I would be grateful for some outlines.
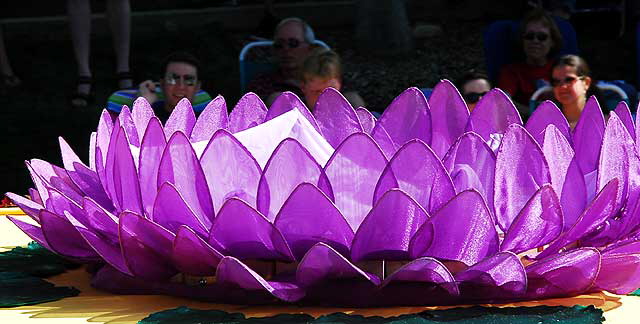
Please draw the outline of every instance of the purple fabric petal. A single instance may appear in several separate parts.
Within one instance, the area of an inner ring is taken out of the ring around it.
[[[325,138],[333,147],[337,147],[342,141],[350,135],[356,132],[362,132],[363,130],[356,113],[351,105],[340,92],[332,88],[327,88],[322,92],[317,101],[314,110],[314,115],[322,134]]]
[[[409,242],[418,229],[429,217],[426,211],[406,193],[398,189],[391,189],[381,197],[367,216],[354,236],[351,248],[351,257],[353,261],[370,260],[409,260]]]
[[[65,212],[69,212],[72,216],[80,221],[84,224],[88,224],[87,216],[85,212],[80,205],[66,196],[61,192],[53,188],[49,188],[49,198],[46,203],[46,209],[51,212],[56,213],[57,215],[62,217]]]
[[[493,197],[494,193],[495,164],[496,158],[494,153],[491,149],[481,137],[475,133],[469,132],[458,138],[444,157],[443,162],[444,167],[451,176],[457,194],[468,189],[476,189],[484,197],[489,198],[487,201],[490,212],[494,214],[493,200],[489,197]]]
[[[224,257],[220,262],[217,268],[217,272],[216,276],[217,282],[223,285],[235,285],[244,290],[263,290],[284,301],[290,302],[294,302],[304,297],[304,291],[294,283],[281,281],[268,281],[261,277],[261,276],[239,260],[232,257]]]
[[[47,186],[42,178],[36,173],[34,169],[28,161],[25,161],[25,164],[29,172],[31,178],[36,188],[36,190],[40,199],[43,203],[44,205],[49,198]]]
[[[263,123],[264,120],[267,114],[267,108],[260,98],[255,93],[247,93],[240,99],[232,111],[229,117],[229,131],[232,133],[236,133]]]
[[[37,190],[33,188],[29,188],[28,191],[28,196],[30,199],[38,204],[43,205],[44,203]]]
[[[164,128],[165,136],[169,139],[175,132],[179,131],[183,133],[189,138],[196,123],[196,118],[191,104],[187,98],[184,98],[180,100],[171,113],[171,114],[167,120]]]
[[[583,212],[587,205],[587,190],[584,177],[579,167],[577,159],[574,157],[569,165],[561,195],[561,203],[563,212],[565,231],[570,226],[575,223],[582,212]]]
[[[166,146],[166,140],[162,126],[158,118],[153,117],[149,122],[142,140],[139,159],[139,181],[144,185],[140,187],[142,202],[146,217],[150,217],[158,190],[158,171],[163,152]]]
[[[96,135],[95,150],[95,169],[104,187],[105,191],[107,190],[106,181],[105,164],[106,164],[108,148],[109,148],[113,130],[114,128],[114,123],[111,116],[105,108],[102,112],[98,125]]]
[[[50,246],[45,237],[41,227],[28,223],[23,221],[17,217],[10,217],[9,215],[8,219],[18,227],[22,231],[33,240],[40,244],[49,250],[53,251],[53,248]]]
[[[137,137],[142,140],[149,122],[151,118],[155,116],[154,112],[151,106],[148,102],[144,97],[138,97],[134,102],[132,107],[131,116],[133,120],[137,133]]]
[[[551,182],[551,178],[548,165],[541,149],[530,134],[521,126],[516,124],[509,126],[496,156],[496,164],[494,192],[494,203],[497,222],[503,230],[508,229],[514,219],[534,193],[543,185]]]
[[[379,123],[377,123],[371,132],[371,135],[375,142],[379,145],[385,156],[388,159],[392,157],[395,154],[399,147],[392,140],[385,128]]]
[[[209,103],[199,116],[193,129],[191,135],[191,142],[209,141],[215,132],[220,129],[227,129],[229,124],[229,119],[227,111],[226,103],[223,97],[219,95]]]
[[[387,163],[385,156],[372,138],[363,133],[354,133],[344,140],[334,152],[325,167],[325,172],[331,184],[335,198],[335,204],[342,213],[351,227],[355,231],[372,207],[373,197],[375,186]]]
[[[497,252],[499,244],[494,222],[482,196],[476,190],[467,190],[457,195],[440,209],[415,233],[409,245],[409,251],[412,258],[427,256],[448,260],[459,261],[467,265],[471,265]]]
[[[175,234],[181,226],[185,225],[202,237],[208,237],[208,230],[198,218],[193,211],[185,201],[174,185],[168,182],[161,185],[156,198],[153,209],[152,220],[156,223],[162,226]]]
[[[188,138],[183,133],[178,131],[170,138],[162,155],[159,167],[157,184],[159,188],[165,182],[169,182],[175,185],[187,204],[193,211],[200,222],[207,228],[211,226],[211,222],[215,215],[212,201],[207,182],[202,168]]]
[[[320,284],[328,280],[335,279],[359,279],[363,281],[369,282],[373,285],[379,285],[380,279],[376,276],[365,272],[353,264],[349,260],[326,244],[322,243],[318,243],[310,249],[299,264],[296,273],[296,280],[302,287],[308,287]]]
[[[86,228],[92,232],[99,234],[101,240],[106,241],[106,243],[118,243],[119,239],[118,234],[118,218],[105,209],[89,197],[85,197],[83,203],[83,209],[86,215],[86,219],[85,224]]]
[[[196,276],[210,276],[215,275],[217,267],[220,261],[224,256],[212,247],[195,232],[191,229],[185,226],[180,226],[176,232],[176,236],[173,243],[173,247],[171,256],[175,266],[180,272]]]
[[[437,210],[455,195],[455,190],[451,179],[440,160],[431,149],[423,142],[419,140],[411,140],[401,147],[388,164],[379,180],[375,190],[374,199],[374,203],[376,201],[391,188],[399,188],[405,191],[419,203],[427,212],[432,213]]]
[[[123,255],[127,266],[135,277],[150,280],[167,280],[178,272],[172,265],[171,255],[172,251],[172,246],[175,236],[164,228],[141,216],[134,213],[124,212],[119,215],[119,232]]]
[[[265,122],[270,120],[283,114],[291,110],[296,109],[305,117],[318,132],[322,134],[315,118],[303,102],[296,94],[292,92],[287,91],[280,94],[274,101],[269,108],[269,109],[264,120]]]
[[[572,227],[555,240],[549,247],[539,254],[537,258],[543,258],[558,252],[565,246],[582,238],[596,229],[611,216],[615,210],[616,204],[616,197],[620,191],[619,180],[614,178],[602,189]]]
[[[525,127],[527,130],[541,147],[545,137],[546,129],[551,125],[555,126],[557,131],[566,138],[567,142],[571,143],[571,130],[568,122],[560,110],[553,102],[546,100],[537,107],[528,120]]]
[[[605,124],[604,117],[596,98],[592,96],[585,105],[574,131],[573,138],[574,150],[580,167],[584,174],[589,173],[597,168],[600,154],[600,148],[604,136]]]
[[[616,107],[615,112],[622,122],[632,138],[635,139],[635,131],[633,119],[629,108],[626,102],[620,101]]]
[[[387,107],[378,122],[378,124],[382,125],[389,135],[395,145],[401,146],[408,141],[414,139],[419,139],[428,144],[431,144],[432,134],[432,120],[428,102],[420,90],[414,87],[410,87],[394,99],[392,103]]]
[[[613,293],[622,295],[631,293],[640,287],[640,253],[630,254],[611,254],[603,253],[601,267],[595,282],[595,286],[600,290],[606,290]]]
[[[375,126],[377,121],[375,117],[369,110],[363,107],[359,107],[355,109],[359,121],[362,126],[364,132],[368,134],[371,134],[373,129]]]
[[[141,214],[143,210],[142,205],[140,186],[137,170],[133,158],[124,130],[121,128],[116,136],[114,145],[109,148],[106,170],[107,180],[109,184],[110,195],[117,210],[121,211],[128,210]]]
[[[600,254],[597,249],[591,248],[582,248],[569,251],[534,263],[526,267],[527,277],[528,281],[527,294],[527,298],[544,298],[560,296],[569,296],[585,292],[592,287],[600,269],[601,263],[601,259]]]
[[[5,194],[11,201],[30,217],[37,222],[39,222],[39,213],[41,209],[44,209],[44,206],[34,201],[28,199],[16,194],[10,192]]]
[[[308,151],[297,141],[289,138],[288,138],[281,142],[274,151],[266,164],[258,186],[257,209],[271,221],[273,221],[277,213],[286,199],[287,199],[296,186],[303,182],[307,182],[317,184],[319,188],[333,200],[333,194],[330,187],[329,182],[320,165],[316,162]]]
[[[504,134],[512,124],[522,125],[522,120],[517,110],[509,97],[498,88],[494,88],[488,93],[482,97],[470,115],[468,123],[466,127],[466,131],[474,131],[488,141],[491,134]]]
[[[33,172],[39,176],[43,180],[45,185],[59,190],[72,199],[77,202],[81,201],[83,196],[82,191],[78,188],[70,177],[65,169],[61,168],[42,160],[37,159],[33,159],[29,162]],[[39,193],[42,188],[36,183]]]
[[[213,136],[201,156],[200,161],[213,201],[214,208],[218,211],[226,199],[233,197],[237,197],[249,203],[252,207],[256,206],[258,185],[262,171],[258,163],[248,150],[232,135],[224,130],[219,130]],[[233,172],[229,172],[229,166],[233,166]]]
[[[469,117],[469,111],[466,104],[458,91],[450,81],[446,80],[441,80],[435,87],[428,101],[431,113],[432,119],[433,141],[432,139],[431,147],[439,158],[443,158],[453,143],[464,133]]]
[[[513,222],[507,232],[501,245],[501,251],[510,251],[517,254],[547,244],[558,237],[563,229],[563,220],[561,207],[559,199],[553,189],[550,185],[543,185],[525,205]]]
[[[423,257],[412,261],[409,263],[403,266],[387,277],[385,279],[379,287],[382,288],[395,282],[407,282],[414,283],[418,282],[427,283],[431,283],[439,285],[445,289],[450,295],[455,296],[460,294],[454,278],[450,271],[439,261],[435,259],[427,257]]]
[[[460,282],[460,288],[463,292],[463,296],[473,299],[507,299],[522,295],[524,294],[527,288],[527,279],[524,268],[517,255],[510,252],[501,252],[479,262],[455,275],[456,281]]]
[[[119,122],[120,120],[120,125],[123,129],[126,135],[128,142],[132,145],[138,147],[140,146],[140,140],[130,109],[126,106],[124,106],[118,116]]]
[[[101,259],[97,253],[91,248],[78,232],[72,224],[68,221],[66,217],[55,214],[47,210],[42,210],[39,217],[42,231],[46,241],[53,251],[63,256],[73,259],[83,261],[96,261]]]
[[[293,261],[294,258],[288,245],[280,231],[267,219],[261,214],[245,202],[236,198],[232,198],[227,200],[220,210],[211,228],[210,234],[208,242],[217,250],[225,254],[231,255],[241,259],[262,259],[288,261]]]
[[[349,225],[338,209],[320,189],[310,183],[302,183],[296,188],[283,205],[275,219],[274,224],[283,235],[297,260],[301,260],[305,253],[315,244],[321,242],[325,243],[345,256],[349,256],[349,248],[353,239],[354,233]]]

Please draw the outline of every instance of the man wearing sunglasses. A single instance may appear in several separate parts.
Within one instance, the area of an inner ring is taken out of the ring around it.
[[[292,91],[302,98],[301,83],[299,72],[300,67],[312,49],[311,44],[316,40],[313,31],[306,22],[299,18],[292,17],[282,20],[276,27],[273,42],[273,54],[277,61],[278,69],[273,73],[260,75],[248,84],[248,90],[257,94],[269,105],[281,91]]]

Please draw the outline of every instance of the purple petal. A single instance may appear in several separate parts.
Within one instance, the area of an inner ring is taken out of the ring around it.
[[[327,88],[322,92],[317,101],[313,112],[321,132],[331,146],[336,147],[346,138],[350,135],[356,132],[362,132],[363,128],[360,124],[357,114],[349,102],[344,98],[340,92],[332,88]]]
[[[27,161],[25,161],[25,165],[26,165],[29,172],[31,178],[36,188],[36,192],[37,192],[40,199],[43,203],[44,205],[49,198],[48,190],[47,185],[46,185],[44,180],[37,174],[31,164]]]
[[[244,290],[263,290],[284,301],[290,302],[294,302],[304,297],[304,291],[295,284],[287,282],[271,281],[267,281],[239,260],[232,257],[224,257],[220,262],[217,268],[216,278],[219,283],[225,285],[235,285]]]
[[[216,213],[227,198],[235,197],[239,198],[245,201],[255,208],[256,205],[257,193],[259,181],[262,171],[258,163],[248,150],[232,135],[224,130],[219,130],[213,136],[201,156],[200,161],[213,201],[214,207],[217,207]],[[229,172],[229,166],[233,166],[233,172]]]
[[[385,279],[380,286],[382,288],[394,282],[407,282],[414,283],[418,282],[427,283],[431,283],[439,285],[446,289],[449,294],[454,296],[459,294],[458,288],[455,283],[455,279],[451,273],[441,262],[436,259],[425,257],[414,260],[400,268]]]
[[[123,129],[126,135],[128,142],[132,145],[138,147],[140,146],[140,139],[138,136],[138,132],[136,128],[131,112],[127,106],[124,106],[118,116],[119,122],[120,120],[120,125]]]
[[[283,235],[297,260],[301,260],[305,253],[316,243],[322,242],[327,244],[344,255],[348,255],[354,233],[345,219],[337,208],[321,190],[309,183],[302,183],[296,188],[283,205],[275,219],[274,224]]]
[[[46,207],[48,211],[55,213],[59,216],[64,215],[65,212],[69,212],[72,216],[80,221],[84,224],[87,224],[87,216],[85,212],[81,206],[77,203],[61,192],[53,188],[49,188],[49,198],[46,203]]]
[[[375,126],[377,121],[375,117],[371,112],[365,108],[361,107],[359,107],[355,109],[359,121],[362,126],[364,132],[368,134],[371,134],[373,129]]]
[[[455,86],[449,80],[441,80],[435,87],[428,101],[432,118],[433,142],[432,140],[431,147],[438,157],[442,158],[449,149],[452,144],[464,133],[469,117],[469,111],[466,104]]]
[[[160,122],[157,118],[153,117],[149,122],[142,140],[139,159],[139,182],[146,185],[140,186],[142,203],[147,217],[152,214],[152,210],[158,190],[158,171],[163,152],[166,146],[166,140],[162,126]]]
[[[221,260],[224,256],[212,247],[195,232],[191,229],[185,226],[180,226],[176,232],[176,236],[174,242],[171,256],[175,266],[180,272],[196,276],[210,276],[216,274],[216,268]]]
[[[592,96],[585,105],[574,131],[573,138],[574,148],[579,165],[584,174],[589,173],[597,168],[602,140],[604,135],[605,125],[604,117],[596,98]]]
[[[119,232],[123,255],[128,268],[135,277],[151,280],[166,280],[172,277],[177,271],[172,265],[171,256],[172,250],[172,246],[175,236],[164,228],[141,216],[134,213],[124,212],[119,215]]]
[[[29,188],[28,191],[28,196],[30,199],[38,204],[43,205],[44,203],[37,190],[33,188]]]
[[[391,158],[395,154],[399,147],[399,146],[395,144],[384,127],[378,122],[371,132],[371,136],[380,147],[384,154],[387,159]]]
[[[196,118],[191,104],[187,98],[182,98],[178,103],[173,110],[171,114],[166,122],[164,129],[165,135],[169,139],[174,133],[179,131],[183,133],[189,138],[196,123]]]
[[[134,102],[132,107],[131,116],[133,120],[137,134],[138,139],[142,139],[145,133],[145,131],[151,118],[155,116],[154,112],[152,108],[148,102],[144,97],[138,97]]]
[[[605,221],[610,217],[615,210],[616,204],[616,198],[620,190],[619,181],[614,178],[602,189],[572,227],[565,232],[546,249],[538,255],[538,258],[543,258],[558,252],[565,246],[582,238],[596,229]]]
[[[41,224],[41,228],[47,243],[51,247],[53,251],[63,256],[73,259],[84,261],[91,261],[100,260],[99,256],[87,243],[78,232],[72,224],[68,221],[66,217],[55,214],[47,210],[42,210],[39,217]]]
[[[267,114],[267,108],[260,98],[255,93],[247,93],[240,99],[232,111],[229,117],[229,131],[232,133],[236,133],[251,127],[261,124],[264,120]]]
[[[601,263],[601,259],[600,254],[597,249],[591,248],[583,248],[573,250],[539,261],[526,267],[528,283],[527,292],[527,298],[545,298],[559,296],[569,296],[585,292],[592,287],[600,269]]]
[[[227,200],[220,210],[211,228],[210,234],[208,242],[217,250],[230,255],[243,259],[262,259],[288,261],[293,261],[294,258],[288,245],[280,231],[267,219],[261,214],[245,202],[236,198],[232,198]]]
[[[463,291],[463,296],[474,299],[477,298],[485,300],[493,298],[499,299],[504,298],[511,298],[524,294],[527,288],[527,280],[524,267],[517,256],[510,252],[501,252],[479,262],[455,275],[456,281],[461,282],[460,286]]]
[[[44,206],[34,201],[28,199],[16,194],[10,192],[5,194],[11,201],[30,217],[37,222],[39,222],[39,213],[41,209],[44,209]]]
[[[428,102],[420,90],[414,87],[410,87],[394,99],[392,103],[386,108],[378,123],[384,127],[395,145],[400,146],[410,140],[419,139],[428,144],[431,144],[432,134],[432,120]]]
[[[107,180],[109,184],[110,195],[117,210],[128,210],[142,214],[142,206],[140,185],[135,164],[124,130],[121,128],[116,136],[114,145],[109,148],[106,170]]]
[[[363,133],[354,133],[341,143],[325,166],[325,172],[331,184],[335,198],[335,204],[342,213],[353,230],[357,229],[371,208],[375,186],[387,163],[385,156],[372,138]]]
[[[467,265],[471,265],[497,252],[499,244],[494,222],[483,198],[477,191],[467,190],[457,195],[440,209],[415,233],[409,245],[409,252],[413,258],[428,256],[442,259],[459,261]]]
[[[504,134],[512,124],[522,125],[522,120],[517,110],[509,97],[498,88],[494,88],[488,93],[482,97],[470,115],[468,124],[465,131],[473,131],[477,133],[486,140],[490,140],[491,134]]]
[[[271,105],[264,120],[265,122],[270,120],[283,114],[291,110],[296,109],[304,116],[319,133],[321,133],[320,129],[316,120],[313,115],[302,101],[296,94],[292,92],[287,91],[280,94]]]
[[[494,195],[494,203],[497,221],[503,230],[508,229],[511,223],[533,194],[543,185],[551,182],[549,168],[541,149],[528,132],[521,125],[515,125],[509,126],[496,156],[496,163]]]
[[[211,222],[214,217],[214,210],[212,201],[205,176],[199,161],[187,137],[181,132],[176,132],[169,140],[163,153],[159,167],[157,184],[159,188],[165,182],[169,182],[175,185],[187,204],[193,211],[200,222],[207,228],[211,225]]]
[[[635,291],[640,285],[640,253],[630,254],[609,254],[603,253],[601,267],[595,282],[595,286],[600,290],[606,290],[615,294],[625,295]]]
[[[78,188],[70,177],[65,169],[61,168],[42,160],[36,159],[32,159],[30,162],[31,171],[39,176],[44,181],[43,184],[59,190],[75,201],[78,202],[82,200],[82,191]],[[42,188],[36,183],[36,187],[40,193]]]
[[[9,215],[8,219],[13,223],[28,236],[35,241],[43,246],[49,250],[53,251],[53,248],[50,246],[45,237],[41,227],[25,222],[21,220],[17,217],[10,217]],[[38,218],[39,220],[39,215]]]
[[[363,281],[371,282],[373,285],[377,285],[381,282],[376,275],[366,273],[352,263],[342,255],[324,243],[318,243],[310,249],[299,264],[296,273],[296,280],[301,286],[308,287],[313,286],[332,279],[359,279]]]
[[[456,194],[468,189],[476,189],[484,197],[493,197],[494,193],[495,163],[496,158],[494,153],[479,135],[469,132],[457,139],[443,159],[443,164],[445,168],[451,176],[454,185],[456,189]],[[487,201],[490,210],[493,214],[493,199]]]
[[[584,177],[580,169],[576,158],[574,157],[569,165],[561,195],[561,202],[563,213],[565,231],[570,226],[575,223],[582,212],[583,212],[587,205],[587,191]]]
[[[223,97],[219,95],[207,104],[206,108],[200,114],[192,131],[191,138],[191,142],[209,141],[215,132],[219,129],[227,129],[229,124],[229,116],[228,118],[226,103]]]
[[[86,215],[85,225],[88,230],[100,234],[102,240],[106,241],[109,243],[116,243],[119,241],[118,232],[118,218],[105,209],[89,197],[85,197],[83,203],[83,209]],[[73,218],[77,219],[79,218],[75,217]]]
[[[103,185],[105,190],[107,189],[106,182],[105,164],[106,164],[108,148],[109,148],[114,127],[114,123],[111,116],[105,108],[102,112],[97,129],[95,146],[95,162],[96,166],[95,169]]]
[[[425,143],[419,140],[411,140],[401,147],[392,158],[385,169],[376,186],[374,197],[374,203],[385,193],[392,188],[399,188],[405,191],[430,213],[432,213],[438,209],[448,201],[455,195],[455,191],[452,181],[439,158],[435,154]]]
[[[153,209],[152,220],[156,223],[162,226],[175,234],[181,226],[185,225],[203,237],[208,237],[207,229],[198,218],[193,211],[185,201],[174,185],[168,182],[161,185],[156,198]]]
[[[622,101],[621,100],[616,107],[615,111],[616,115],[620,118],[625,127],[628,131],[630,136],[635,139],[635,130],[632,116],[629,108],[626,102]]]
[[[535,248],[543,246],[558,237],[563,229],[563,220],[561,207],[559,199],[553,189],[550,185],[543,185],[526,204],[511,225],[505,236],[501,246],[501,251],[510,251],[517,254]]]
[[[397,189],[391,189],[380,198],[367,216],[354,236],[351,248],[351,257],[353,261],[368,260],[409,260],[409,242],[418,229],[429,217],[426,211],[406,193]]]
[[[320,189],[332,199],[334,198],[328,180],[321,167],[313,158],[309,152],[297,141],[288,137],[280,143],[271,156],[265,167],[258,186],[257,209],[271,221],[273,221],[281,206],[291,193],[300,183],[305,182],[317,184]]]
[[[559,108],[552,102],[547,100],[539,105],[528,120],[525,127],[527,130],[541,147],[545,137],[546,129],[551,125],[555,126],[557,131],[566,138],[567,142],[571,142],[571,130],[569,124]]]

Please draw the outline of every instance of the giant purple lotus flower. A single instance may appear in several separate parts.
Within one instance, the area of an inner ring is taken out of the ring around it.
[[[574,132],[552,102],[542,103],[524,127],[509,97],[496,88],[484,96],[470,115],[457,90],[447,81],[440,82],[428,102],[417,88],[410,88],[396,98],[378,121],[364,108],[355,109],[334,89],[325,90],[312,113],[291,93],[283,93],[268,110],[255,94],[246,94],[228,116],[223,97],[215,98],[196,120],[188,101],[181,101],[163,127],[145,100],[137,99],[131,112],[126,106],[115,121],[104,111],[91,141],[88,165],[82,162],[64,140],[60,139],[64,169],[36,158],[26,163],[35,185],[29,200],[9,192],[8,196],[38,224],[11,220],[34,240],[60,255],[83,262],[105,264],[92,278],[95,286],[122,293],[165,293],[235,303],[302,302],[349,305],[418,305],[508,301],[574,295],[600,289],[623,294],[640,287],[640,220],[640,162],[637,152],[640,137],[626,105],[621,104],[606,122],[595,99],[590,99]]]

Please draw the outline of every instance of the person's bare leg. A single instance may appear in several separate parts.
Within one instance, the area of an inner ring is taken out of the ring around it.
[[[89,63],[90,55],[91,12],[89,0],[67,0],[67,10],[68,14],[72,40],[77,66],[79,80],[89,80],[92,76]],[[91,88],[91,84],[87,82],[78,82],[76,91],[79,94],[89,95]],[[83,103],[78,102],[73,104],[83,105]]]
[[[130,5],[129,0],[109,0],[107,3],[107,16],[112,35],[114,49],[116,56],[116,73],[122,76],[126,73],[130,72],[129,60],[130,58],[130,34],[131,30]],[[124,78],[120,77],[118,86],[122,89],[125,88],[130,88],[133,86],[131,78]]]
[[[15,76],[10,63],[8,56],[6,52],[3,35],[3,30],[0,24],[0,68],[2,75],[2,83],[9,87],[13,87],[18,85],[21,83],[20,79]]]

